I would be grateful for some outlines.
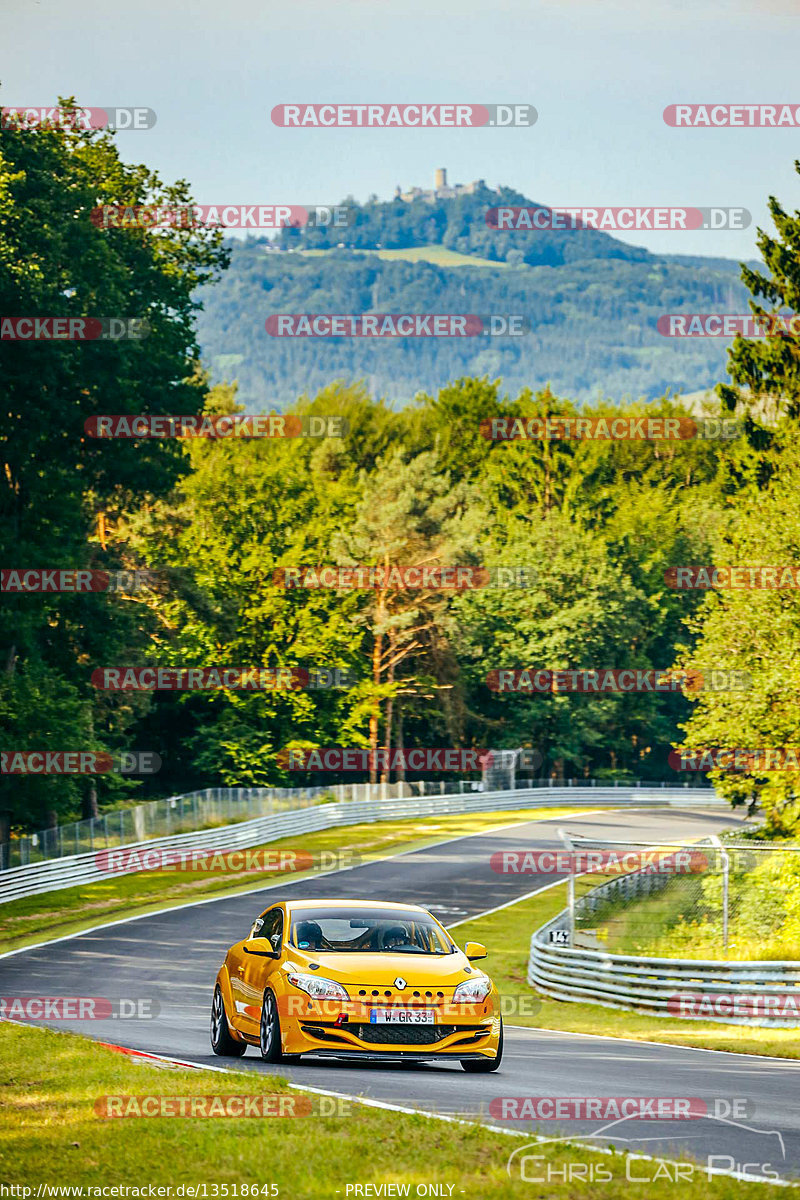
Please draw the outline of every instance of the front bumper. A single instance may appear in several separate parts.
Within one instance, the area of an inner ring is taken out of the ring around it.
[[[306,997],[301,1003],[292,1005],[288,1010],[279,1002],[283,1051],[288,1054],[322,1054],[373,1059],[494,1058],[498,1049],[501,1023],[497,1008],[490,999],[480,1005],[459,1006],[448,1004],[434,1006],[434,1023],[415,1024],[371,1023],[369,1006],[344,1002],[314,1001]]]
[[[419,1062],[451,1060],[479,1060],[496,1056],[477,1052],[462,1052],[457,1055],[452,1052],[446,1053],[434,1051],[427,1052],[395,1050],[377,1053],[358,1050],[343,1049],[339,1050],[325,1049],[317,1049],[307,1052],[317,1057],[337,1058],[349,1060],[369,1062],[400,1062],[404,1061]]]

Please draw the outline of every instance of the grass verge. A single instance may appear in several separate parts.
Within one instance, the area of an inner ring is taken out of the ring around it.
[[[39,1184],[84,1189],[66,1194],[92,1196],[87,1189],[113,1186],[145,1189],[127,1195],[148,1195],[148,1186],[172,1189],[154,1194],[201,1198],[279,1195],[305,1200],[363,1195],[417,1195],[419,1185],[439,1185],[443,1196],[554,1198],[570,1200],[597,1195],[597,1182],[564,1182],[570,1163],[583,1166],[584,1177],[601,1167],[603,1200],[675,1200],[674,1168],[553,1142],[535,1148],[539,1175],[553,1175],[553,1182],[531,1188],[531,1182],[510,1178],[505,1168],[510,1153],[528,1141],[487,1130],[475,1122],[462,1125],[351,1104],[335,1116],[308,1115],[298,1119],[167,1117],[104,1119],[94,1109],[101,1096],[207,1097],[232,1095],[293,1097],[296,1107],[303,1094],[289,1089],[285,1081],[258,1072],[224,1074],[190,1070],[166,1070],[137,1062],[76,1035],[21,1027],[5,1022],[0,1026],[0,1178],[7,1184],[29,1187],[34,1198]],[[764,1200],[764,1185],[723,1178],[708,1179],[702,1169],[685,1167],[693,1176],[682,1184],[682,1196],[715,1200]],[[408,1192],[379,1189],[380,1184],[406,1184]],[[487,1099],[500,1089],[487,1084]],[[453,1074],[455,1097],[461,1076]],[[360,1194],[347,1188],[361,1184]],[[311,1098],[315,1108],[323,1098]]]
[[[598,1005],[553,1000],[531,989],[527,983],[527,966],[530,938],[533,931],[566,907],[566,884],[559,885],[484,917],[458,924],[457,937],[462,946],[469,939],[486,944],[489,954],[485,967],[504,996],[534,995],[539,1004],[538,1011],[507,1015],[508,1024],[596,1035],[605,1035],[725,1051],[800,1059],[800,1029],[756,1028],[677,1019],[611,1009]]]
[[[752,871],[730,873],[729,938],[727,954],[723,949],[723,882],[719,874],[704,878],[681,876],[670,879],[659,893],[629,901],[614,901],[598,911],[592,922],[600,927],[610,953],[694,959],[714,959],[791,961],[800,959],[800,920],[795,899],[800,881],[800,858],[793,853],[762,860]]]
[[[296,880],[312,875],[313,871],[282,873],[276,869],[244,874],[211,874],[207,872],[141,872],[16,900],[0,906],[0,946],[5,950],[23,948],[108,921],[130,917],[197,900],[246,892],[287,879]],[[446,815],[336,827],[314,833],[281,839],[253,849],[276,850],[301,850],[330,857],[343,851],[369,862],[395,854],[421,848],[449,838],[479,833],[502,825],[574,815],[575,809],[556,809],[509,810]]]

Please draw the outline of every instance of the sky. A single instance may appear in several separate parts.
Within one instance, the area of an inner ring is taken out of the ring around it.
[[[156,168],[165,181],[186,177],[199,204],[334,204],[347,196],[391,198],[396,185],[432,187],[435,167],[447,167],[450,182],[505,184],[552,208],[637,205],[745,207],[754,219],[747,230],[657,231],[615,236],[658,253],[756,257],[756,225],[772,230],[766,199],[775,194],[786,209],[800,209],[800,180],[792,164],[800,155],[800,128],[677,129],[666,126],[661,113],[669,103],[800,103],[800,4],[792,0],[701,0],[694,4],[635,0],[406,0],[401,5],[384,0],[228,0],[139,1],[121,6],[93,0],[66,6],[58,0],[3,0],[2,104],[42,106],[71,93],[83,106],[138,105],[157,111],[155,128],[118,134],[121,157]],[[283,129],[272,124],[270,113],[276,103],[532,103],[540,114],[534,127],[506,129]]]

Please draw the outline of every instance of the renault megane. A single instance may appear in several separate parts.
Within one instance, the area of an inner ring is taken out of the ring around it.
[[[273,904],[255,921],[247,937],[230,948],[216,979],[211,1017],[211,1045],[217,1055],[241,1056],[249,1045],[258,1046],[265,1061],[276,1063],[309,1054],[359,1060],[456,1060],[467,1072],[491,1072],[499,1067],[504,1046],[499,996],[491,979],[472,963],[487,956],[484,946],[469,941],[461,951],[441,924],[425,909],[411,905],[355,900],[293,900]]]

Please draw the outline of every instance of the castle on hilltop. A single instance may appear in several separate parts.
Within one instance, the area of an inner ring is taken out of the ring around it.
[[[406,192],[402,192],[399,184],[395,190],[395,199],[399,199],[405,202],[410,202],[420,199],[432,203],[440,199],[450,199],[462,195],[474,194],[478,190],[485,187],[485,180],[476,180],[466,185],[459,184],[447,185],[447,168],[438,168],[435,172],[435,184],[433,189],[423,189],[415,186]]]

